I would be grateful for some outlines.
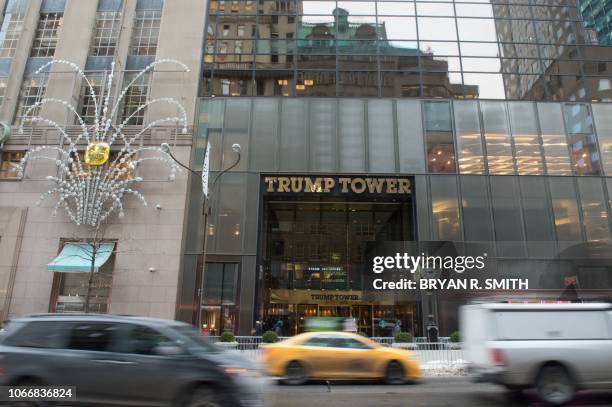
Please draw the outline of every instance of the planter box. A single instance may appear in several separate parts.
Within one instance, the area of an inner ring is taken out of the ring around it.
[[[226,350],[237,349],[239,344],[239,343],[235,341],[233,342],[219,342],[221,341],[217,342],[214,344],[221,348]]]
[[[449,342],[447,345],[448,349],[455,350],[460,349],[462,348],[461,343],[455,342]]]
[[[396,348],[410,350],[414,350],[416,349],[416,345],[415,343],[405,342],[393,342],[391,346],[392,348]]]

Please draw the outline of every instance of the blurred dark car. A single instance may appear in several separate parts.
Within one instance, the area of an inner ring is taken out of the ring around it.
[[[46,314],[31,316],[11,321],[0,334],[0,385],[76,386],[77,405],[92,406],[92,405],[206,407],[261,406],[265,380],[258,372],[255,364],[235,354],[221,350],[207,340],[194,328],[184,323],[159,319],[89,314]]]

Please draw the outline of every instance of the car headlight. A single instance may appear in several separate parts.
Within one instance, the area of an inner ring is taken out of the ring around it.
[[[255,370],[242,367],[225,367],[224,369],[225,373],[226,373],[233,376],[250,377],[254,377],[259,376],[259,372]]]

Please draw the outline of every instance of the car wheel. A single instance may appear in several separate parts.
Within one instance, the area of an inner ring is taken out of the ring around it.
[[[519,386],[508,385],[504,386],[506,387],[507,392],[506,394],[509,400],[514,401],[518,401],[522,400],[524,395],[523,392],[523,388]]]
[[[401,364],[397,361],[393,361],[388,364],[386,369],[385,380],[386,384],[395,385],[404,383],[405,378],[404,377],[404,370]]]
[[[284,383],[290,385],[301,385],[306,381],[306,377],[305,370],[301,363],[295,361],[291,361],[287,366],[285,370],[285,376]]]
[[[565,404],[571,401],[574,395],[575,390],[575,386],[569,373],[563,366],[557,365],[550,365],[542,368],[537,378],[536,387],[537,393],[541,400],[550,405],[555,405],[557,406]]]
[[[219,402],[215,393],[213,389],[209,387],[198,387],[192,394],[189,400],[185,405],[185,407],[223,407],[223,405]]]

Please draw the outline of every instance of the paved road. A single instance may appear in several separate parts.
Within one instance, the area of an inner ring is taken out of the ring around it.
[[[482,407],[497,407],[542,406],[532,393],[528,392],[525,396],[519,399],[511,399],[501,386],[471,383],[467,378],[425,378],[422,383],[414,385],[388,386],[375,383],[344,383],[332,384],[330,393],[325,383],[317,383],[300,386],[294,386],[275,385],[271,386],[268,398],[268,405],[272,407],[432,407],[440,407],[444,406],[455,407],[473,406]],[[612,406],[612,392],[586,392],[579,395],[571,406],[592,407]]]

